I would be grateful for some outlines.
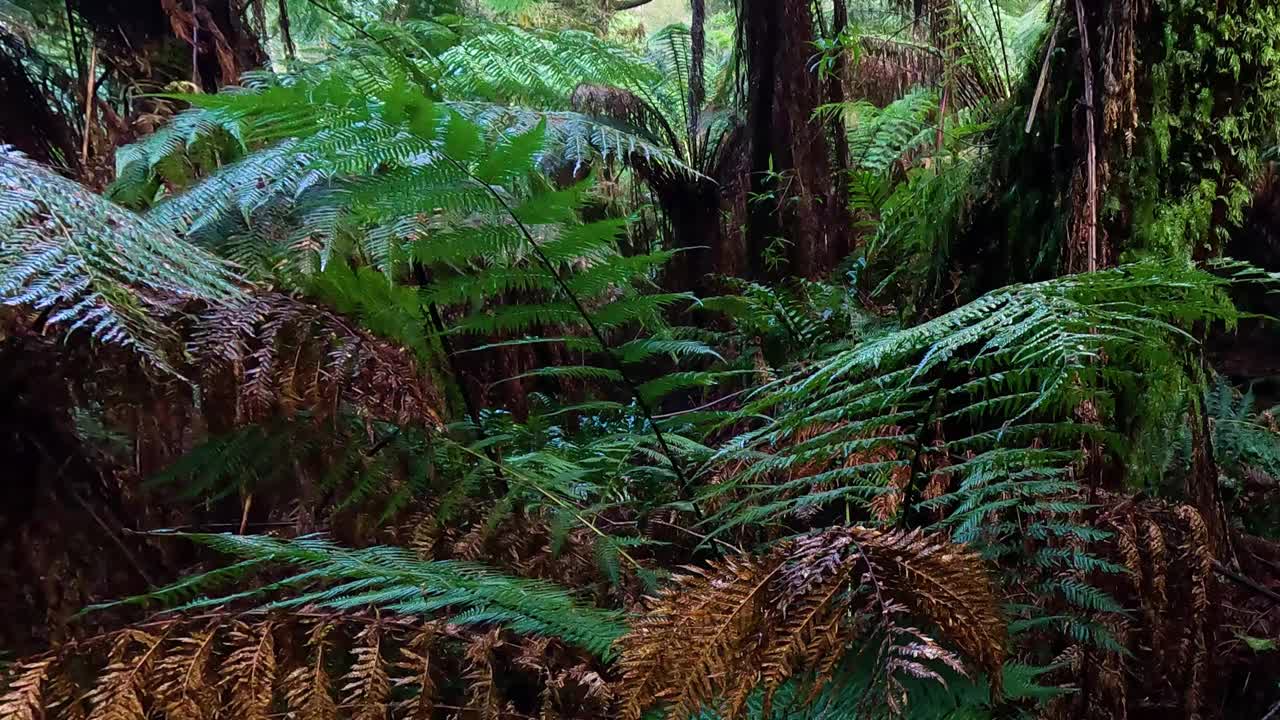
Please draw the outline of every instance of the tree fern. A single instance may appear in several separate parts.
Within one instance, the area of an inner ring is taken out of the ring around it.
[[[965,657],[997,678],[1004,658],[1004,627],[978,556],[919,533],[884,532],[854,527],[835,529],[784,543],[763,557],[738,557],[682,577],[651,603],[647,614],[637,619],[635,629],[622,639],[624,679],[622,718],[638,718],[656,702],[669,702],[673,718],[694,717],[705,706],[716,707],[723,718],[741,718],[753,694],[760,693],[759,717],[768,717],[776,695],[793,679],[817,697],[847,655],[866,655],[875,669],[860,705],[875,706],[878,696],[895,709],[904,699],[900,676],[941,681],[940,669],[965,673],[960,658],[926,634],[899,621],[896,616],[909,615],[938,627],[942,640],[960,648]]]
[[[721,450],[717,463],[738,469],[731,481],[715,486],[703,501],[720,508],[706,521],[720,532],[771,518],[782,521],[843,503],[869,512],[876,497],[893,509],[938,511],[963,539],[978,540],[992,525],[991,518],[1022,507],[1035,516],[1034,502],[1070,489],[1069,476],[1081,439],[1119,449],[1123,439],[1078,416],[1082,406],[1097,414],[1108,414],[1120,398],[1141,392],[1140,378],[1153,368],[1180,362],[1177,348],[1189,339],[1179,324],[1196,320],[1233,322],[1237,315],[1215,275],[1169,263],[1150,263],[1001,290],[927,323],[872,339],[788,378],[759,388],[741,412],[740,419],[773,417]],[[1028,495],[1016,501],[1021,487]]]

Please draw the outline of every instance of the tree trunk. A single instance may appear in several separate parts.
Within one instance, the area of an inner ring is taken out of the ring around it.
[[[93,31],[98,44],[111,60],[111,66],[150,89],[162,89],[171,82],[187,80],[195,82],[204,92],[214,92],[220,87],[237,81],[241,73],[265,65],[267,56],[252,28],[247,25],[236,0],[150,0],[146,2],[125,2],[121,0],[73,0],[77,13]]]
[[[80,136],[66,108],[59,107],[50,99],[58,97],[48,83],[51,77],[39,78],[33,74],[40,58],[35,57],[26,43],[0,29],[0,141],[24,152],[32,158],[55,167],[68,174],[74,175],[79,167],[78,147]],[[48,70],[58,70],[51,65]]]
[[[747,239],[754,275],[787,274],[815,279],[832,269],[848,250],[850,225],[838,187],[844,184],[833,166],[834,152],[825,128],[812,117],[824,97],[823,84],[810,68],[814,52],[815,26],[809,0],[743,0],[739,18],[743,56],[746,66],[746,132],[751,164],[751,205],[747,227]]]

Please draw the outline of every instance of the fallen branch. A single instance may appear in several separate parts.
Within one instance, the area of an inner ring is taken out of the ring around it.
[[[1246,588],[1251,590],[1257,594],[1267,598],[1280,605],[1280,594],[1264,586],[1252,579],[1236,573],[1225,566],[1217,560],[1213,560],[1213,568],[1216,573]]]

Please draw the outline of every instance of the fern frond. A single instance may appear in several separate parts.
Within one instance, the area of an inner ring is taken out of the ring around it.
[[[0,697],[0,716],[6,720],[39,720],[43,715],[46,699],[47,686],[53,671],[55,658],[50,656],[35,659],[20,664],[11,672],[4,697]]]
[[[187,349],[204,374],[206,392],[230,401],[233,424],[240,425],[273,417],[291,417],[304,409],[323,416],[339,409],[338,402],[346,402],[367,416],[407,425],[442,427],[443,405],[436,388],[425,378],[415,357],[400,346],[374,337],[367,331],[355,328],[344,317],[284,295],[261,294],[240,305],[210,309],[198,317]],[[398,336],[400,325],[375,322],[374,327]],[[412,335],[406,345],[414,345]]]
[[[250,720],[264,720],[268,718],[273,699],[277,665],[276,648],[271,621],[264,621],[252,627],[242,622],[235,623],[228,635],[228,641],[234,650],[226,657],[219,668],[227,694],[230,709],[236,716]]]
[[[227,265],[130,212],[116,206],[10,150],[0,148],[0,236],[0,304],[42,311],[48,323],[64,327],[68,334],[83,330],[96,340],[130,347],[161,368],[174,372],[181,358],[178,335],[158,319],[188,302],[201,301],[216,306],[234,307],[244,297],[237,277]]]
[[[215,710],[221,702],[221,695],[213,678],[213,659],[217,648],[218,628],[210,629],[175,638],[176,647],[171,647],[156,663],[156,683],[153,690],[157,706],[172,720],[209,720],[215,717]]]
[[[120,635],[116,640],[108,657],[108,664],[99,675],[92,691],[88,694],[87,699],[92,708],[88,716],[89,720],[143,720],[146,716],[142,699],[154,665],[158,660],[164,637],[140,630],[130,630]]]
[[[669,702],[674,718],[694,717],[703,707],[715,704],[724,718],[740,717],[757,686],[763,695],[762,717],[768,717],[772,698],[784,685],[812,673],[806,684],[818,692],[858,641],[877,637],[898,649],[880,657],[889,678],[898,673],[939,677],[929,666],[933,661],[958,670],[960,661],[920,631],[899,624],[893,616],[904,611],[933,624],[973,662],[996,678],[1005,656],[1005,630],[994,591],[978,556],[941,538],[855,527],[831,530],[784,543],[765,556],[731,558],[675,580],[675,584],[659,595],[621,643],[623,675],[622,717],[638,718],[656,702]]]
[[[373,605],[403,615],[424,615],[452,607],[471,611],[454,615],[454,624],[498,622],[518,632],[560,637],[607,658],[612,644],[622,631],[619,614],[579,604],[571,595],[553,584],[505,576],[477,564],[451,561],[423,562],[411,552],[398,548],[376,546],[360,550],[345,549],[313,536],[287,541],[261,536],[174,534],[248,560],[256,559],[304,569],[299,573],[269,586],[253,588],[227,597],[203,599],[187,604],[187,608],[218,606],[237,599],[260,597],[274,589],[293,588],[289,598],[272,604],[275,608],[311,605],[343,609]],[[325,581],[342,584],[325,588]]]
[[[354,661],[345,681],[342,691],[344,697],[343,704],[351,708],[352,717],[359,720],[379,720],[387,717],[387,703],[391,688],[381,644],[381,630],[376,623],[368,626],[357,635],[356,640],[359,644],[353,651]]]

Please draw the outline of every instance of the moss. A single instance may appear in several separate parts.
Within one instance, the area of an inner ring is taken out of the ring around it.
[[[1209,0],[1158,0],[1152,20],[1160,23],[1159,46],[1141,46],[1143,56],[1151,62],[1146,122],[1139,130],[1139,142],[1144,148],[1131,163],[1124,164],[1111,186],[1111,194],[1133,209],[1130,232],[1115,235],[1131,238],[1120,250],[1123,257],[1138,252],[1189,256],[1220,253],[1228,230],[1242,222],[1250,197],[1249,187],[1259,169],[1260,150],[1275,139],[1274,119],[1280,112],[1280,10],[1271,2],[1244,0],[1220,4]]]

